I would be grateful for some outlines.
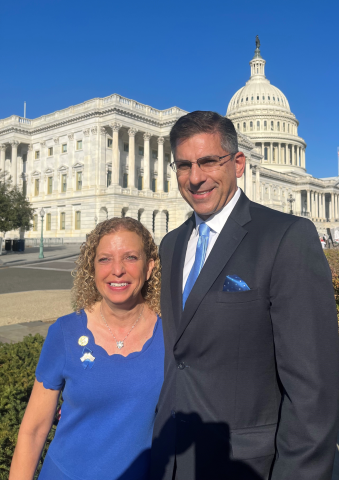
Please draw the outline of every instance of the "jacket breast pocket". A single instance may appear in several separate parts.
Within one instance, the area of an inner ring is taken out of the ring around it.
[[[217,303],[242,303],[254,301],[259,299],[260,297],[260,293],[259,288],[258,288],[250,290],[237,292],[226,292],[222,291],[217,293]]]

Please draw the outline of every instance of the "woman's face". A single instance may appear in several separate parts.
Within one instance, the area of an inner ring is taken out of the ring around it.
[[[146,280],[148,280],[154,267],[154,260],[146,261],[146,257],[143,246],[142,240],[137,233],[124,230],[123,230],[106,235],[101,239],[97,248],[94,262],[95,272],[95,281],[97,289],[107,303],[111,303],[129,308],[134,306],[136,302],[141,300],[141,290]]]

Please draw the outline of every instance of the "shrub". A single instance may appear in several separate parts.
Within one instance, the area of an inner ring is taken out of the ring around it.
[[[44,339],[41,335],[37,334],[38,335],[25,337],[23,341],[15,344],[0,344],[0,480],[8,480],[10,466],[16,443],[19,429],[32,389],[35,377],[35,370],[37,365]],[[40,470],[49,445],[54,436],[56,421],[55,421],[44,448],[42,458],[37,469],[36,478]]]
[[[329,250],[325,250],[325,255],[328,261],[332,274],[332,282],[334,290],[334,294],[335,298],[337,311],[338,323],[339,325],[339,250],[337,249],[333,249]]]

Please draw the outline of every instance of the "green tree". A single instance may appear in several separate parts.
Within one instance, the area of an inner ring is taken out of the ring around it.
[[[21,229],[28,230],[30,229],[33,218],[34,209],[18,186],[12,186],[11,177],[4,173],[0,173],[0,230],[5,235],[7,231]]]

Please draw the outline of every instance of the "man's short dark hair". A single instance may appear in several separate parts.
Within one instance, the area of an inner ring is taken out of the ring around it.
[[[213,111],[195,111],[179,118],[172,128],[170,134],[170,142],[173,155],[175,152],[176,144],[178,140],[187,139],[195,135],[203,133],[208,133],[210,134],[219,133],[221,141],[222,148],[229,153],[236,153],[238,150],[238,144],[237,133],[231,120]]]

